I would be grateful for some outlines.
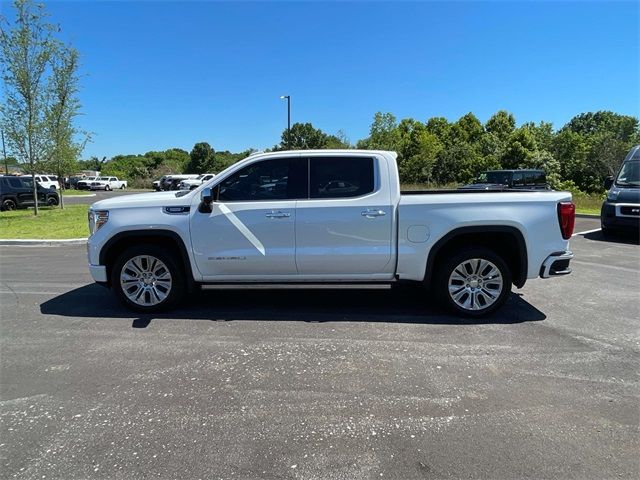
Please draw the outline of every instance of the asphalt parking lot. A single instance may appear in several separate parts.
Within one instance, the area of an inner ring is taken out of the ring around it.
[[[65,196],[64,199],[65,204],[83,204],[90,205],[97,201],[115,197],[124,195],[128,195],[138,193],[147,193],[152,191],[150,190],[146,190],[134,191],[136,190],[124,189],[126,190],[105,191],[101,190],[93,191],[84,191],[85,195],[73,195]]]
[[[531,281],[521,290],[516,290],[504,309],[490,318],[469,322],[447,315],[422,291],[408,288],[389,290],[226,290],[201,292],[177,312],[151,317],[137,317],[120,307],[107,289],[92,284],[86,268],[85,247],[0,247],[1,356],[0,361],[0,457],[2,478],[121,479],[163,478],[396,479],[431,478],[639,478],[640,246],[632,239],[605,240],[598,231],[575,236],[571,246],[576,256],[570,277]],[[577,219],[576,233],[598,229],[597,219]]]

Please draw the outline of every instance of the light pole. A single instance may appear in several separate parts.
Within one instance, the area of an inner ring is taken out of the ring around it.
[[[290,148],[290,139],[291,117],[291,99],[290,95],[282,95],[280,98],[284,100],[285,98],[287,101],[287,148]]]

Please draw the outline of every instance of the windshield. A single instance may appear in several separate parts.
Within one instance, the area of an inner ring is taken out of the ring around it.
[[[511,176],[511,172],[497,171],[481,173],[475,183],[498,184],[508,184],[510,180]]]
[[[634,160],[632,161],[628,161],[624,163],[617,177],[616,181],[616,185],[621,186],[640,186],[640,160]]]

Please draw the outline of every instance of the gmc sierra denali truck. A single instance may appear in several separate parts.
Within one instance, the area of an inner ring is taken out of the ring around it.
[[[567,247],[573,230],[575,210],[570,193],[550,191],[429,191],[401,192],[395,153],[386,151],[326,150],[255,154],[235,164],[192,191],[147,193],[113,198],[94,203],[89,210],[88,256],[90,273],[96,282],[110,287],[124,304],[136,311],[153,312],[175,306],[186,293],[211,284],[320,284],[390,284],[407,281],[423,283],[456,313],[471,316],[486,315],[504,304],[513,286],[522,287],[528,279],[568,274],[572,254]]]

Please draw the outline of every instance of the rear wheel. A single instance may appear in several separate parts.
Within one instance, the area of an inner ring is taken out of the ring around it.
[[[135,311],[151,313],[171,308],[183,298],[185,291],[185,280],[183,270],[166,249],[152,246],[135,246],[126,250],[120,255],[113,268],[111,278],[112,287],[118,297],[126,306]]]
[[[56,206],[60,203],[59,202],[57,198],[52,196],[48,198],[46,203],[47,203],[48,206]]]
[[[2,202],[2,208],[0,208],[4,211],[11,211],[15,210],[17,206],[14,200],[10,199],[7,199]]]
[[[482,247],[470,247],[456,252],[441,264],[436,277],[436,290],[440,299],[448,308],[461,315],[475,317],[486,315],[500,308],[506,301],[511,290],[512,278],[511,271],[501,257],[492,250]]]

